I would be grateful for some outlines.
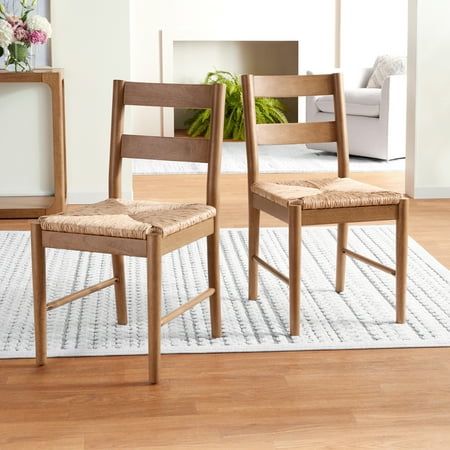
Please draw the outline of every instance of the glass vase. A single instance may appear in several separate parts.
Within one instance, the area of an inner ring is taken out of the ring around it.
[[[33,45],[28,46],[23,44],[18,43],[14,43],[8,46],[8,53],[5,57],[5,69],[9,71],[18,72],[23,72],[32,71],[34,67],[34,50]]]

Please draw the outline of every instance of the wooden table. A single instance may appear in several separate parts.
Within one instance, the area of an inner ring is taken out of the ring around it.
[[[66,204],[66,160],[65,137],[64,96],[64,77],[62,69],[43,69],[30,72],[16,72],[0,71],[0,82],[25,83],[44,83],[48,85],[51,91],[52,99],[53,150],[54,195],[49,196],[30,196],[0,197],[0,219],[32,218],[64,211]]]

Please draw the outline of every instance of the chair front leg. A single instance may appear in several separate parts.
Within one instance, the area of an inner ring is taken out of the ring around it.
[[[148,339],[149,361],[149,380],[150,384],[157,384],[159,381],[160,357],[161,314],[161,292],[162,288],[161,284],[162,280],[161,272],[162,260],[161,244],[162,238],[160,234],[152,234],[147,237],[147,278],[148,300]]]
[[[126,325],[128,321],[127,313],[126,294],[126,283],[124,265],[124,257],[121,255],[112,255],[113,274],[118,280],[114,283],[115,292],[116,308],[117,320],[120,325]]]
[[[337,247],[336,270],[336,292],[341,293],[344,289],[345,285],[346,265],[346,256],[343,249],[347,248],[348,234],[348,226],[347,222],[342,224],[338,224],[337,229]]]
[[[288,210],[289,240],[289,293],[290,315],[290,332],[291,336],[300,336],[300,307],[301,285],[301,245],[302,211],[300,206],[290,206]]]
[[[250,300],[256,300],[258,297],[258,264],[253,257],[259,255],[259,245],[260,223],[260,210],[252,207],[250,203],[249,212],[249,225],[248,230],[249,252],[249,291],[248,295]]]
[[[407,266],[408,244],[408,199],[401,199],[398,209],[398,217],[396,223],[396,323],[405,323],[406,317],[406,303],[407,281]]]
[[[208,265],[208,269],[209,287],[214,289],[215,293],[210,298],[211,333],[213,338],[221,337],[222,333],[221,326],[221,300],[220,277],[220,231],[217,219],[215,219],[215,224],[214,233],[207,237]]]
[[[31,223],[31,230],[32,264],[33,287],[34,305],[35,348],[36,350],[36,364],[39,366],[46,364],[47,354],[47,319],[46,296],[46,272],[45,249],[42,242],[42,231],[39,223]]]

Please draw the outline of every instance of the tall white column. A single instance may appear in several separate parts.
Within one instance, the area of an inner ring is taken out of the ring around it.
[[[54,67],[63,67],[65,72],[66,116],[67,148],[68,203],[90,203],[107,198],[112,88],[113,79],[130,79],[130,0],[117,0],[113,2],[106,0],[58,0],[51,2],[51,16],[54,32],[52,42],[52,59]],[[126,196],[130,197],[132,191],[131,164],[124,165],[123,176],[123,189]]]
[[[450,93],[449,89],[450,71],[450,28],[447,21],[450,16],[450,2],[446,0],[409,0],[408,88],[407,183],[407,194],[417,198],[450,198]]]

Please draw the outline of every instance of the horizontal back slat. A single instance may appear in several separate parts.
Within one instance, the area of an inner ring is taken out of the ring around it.
[[[121,148],[121,157],[127,158],[146,159],[173,161],[178,161],[208,163],[209,159],[209,149],[210,141],[204,138],[164,137],[129,135],[124,134],[122,137]]]
[[[124,105],[151,106],[155,106],[181,108],[211,108],[213,103],[213,85],[168,84],[126,82],[124,89]]]
[[[285,75],[281,76],[254,76],[254,93],[255,97],[294,97],[303,96],[328,95],[334,93],[334,79],[333,75],[306,75],[298,76]]]
[[[257,140],[258,144],[297,144],[308,143],[331,142],[337,141],[337,135],[336,122],[312,122],[308,123],[269,124],[260,124],[256,125]]]

